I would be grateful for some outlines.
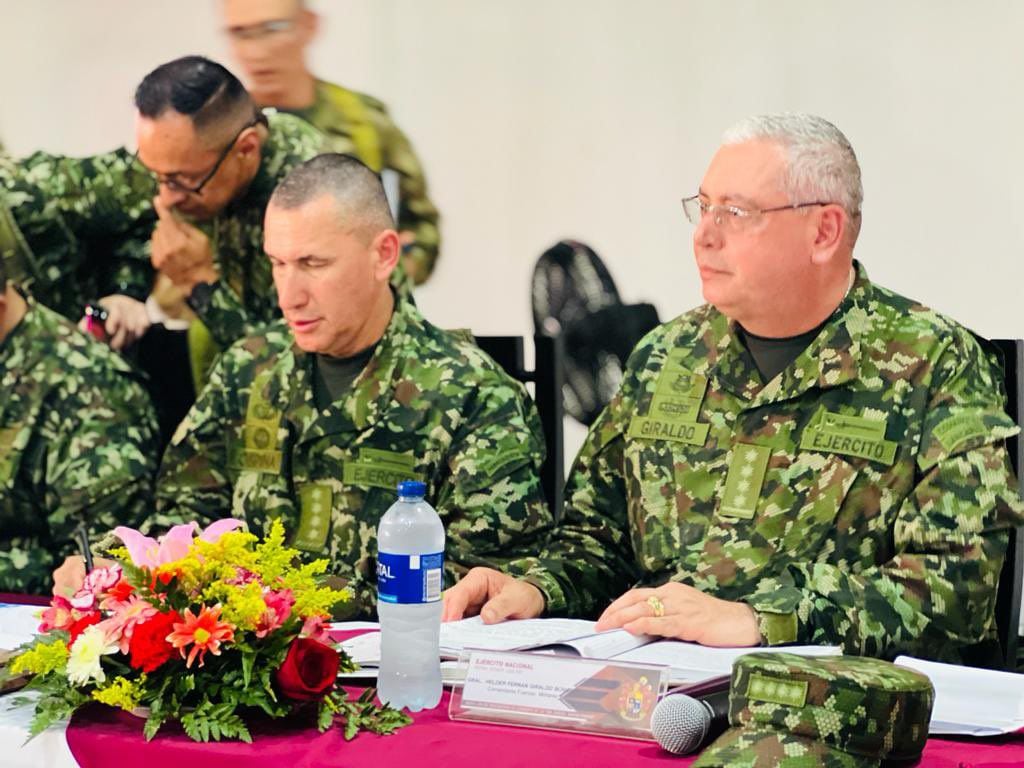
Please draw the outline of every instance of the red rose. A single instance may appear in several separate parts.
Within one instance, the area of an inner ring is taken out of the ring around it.
[[[173,630],[173,623],[182,621],[181,617],[175,610],[168,613],[159,613],[147,621],[135,626],[129,644],[130,666],[146,673],[153,672],[178,653],[166,638]]]
[[[289,648],[286,658],[276,673],[276,680],[281,693],[288,698],[301,701],[318,700],[333,688],[339,668],[339,657],[335,649],[309,638],[300,637],[295,639]]]
[[[78,636],[88,627],[96,624],[100,622],[102,617],[99,611],[93,611],[76,620],[69,625],[68,630],[70,635],[69,642],[69,646],[74,643]]]

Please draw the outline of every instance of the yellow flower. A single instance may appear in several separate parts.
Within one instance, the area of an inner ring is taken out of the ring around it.
[[[108,686],[92,691],[92,697],[102,703],[112,707],[118,707],[126,711],[131,711],[138,706],[144,692],[145,674],[136,681],[131,681],[121,676],[116,677]]]
[[[250,582],[243,584],[227,584],[223,582],[216,582],[203,591],[201,601],[207,604],[221,603],[223,619],[243,630],[254,630],[268,607],[262,597],[262,586],[257,582]]]
[[[41,675],[45,675],[55,671],[63,670],[66,666],[69,652],[67,644],[61,639],[55,642],[44,644],[39,644],[17,656],[11,664],[11,673],[16,674],[23,674],[27,673]]]

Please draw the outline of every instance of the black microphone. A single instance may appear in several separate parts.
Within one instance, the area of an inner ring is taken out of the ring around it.
[[[653,736],[662,748],[675,755],[689,754],[707,745],[721,734],[728,725],[728,712],[729,690],[720,690],[696,697],[680,693],[667,695],[655,706],[651,720]]]

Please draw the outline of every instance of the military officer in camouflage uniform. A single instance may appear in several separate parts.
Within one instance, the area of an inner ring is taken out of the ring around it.
[[[154,524],[235,514],[259,531],[273,518],[283,518],[295,547],[317,556],[329,556],[333,572],[349,581],[357,596],[356,609],[367,614],[375,603],[375,530],[381,516],[394,500],[398,480],[422,480],[447,529],[447,576],[449,584],[470,566],[498,562],[536,549],[535,536],[551,524],[537,474],[545,452],[539,421],[522,388],[474,345],[430,325],[411,302],[389,288],[388,278],[399,257],[399,239],[378,177],[359,160],[334,153],[315,158],[293,171],[276,190],[266,213],[265,243],[285,321],[233,346],[218,361],[209,384],[177,432],[164,457],[158,486],[159,515]]]
[[[317,32],[318,17],[299,0],[222,0],[221,6],[228,39],[234,55],[246,74],[249,91],[258,104],[288,111],[305,119],[325,134],[333,151],[353,154],[378,173],[387,169],[397,173],[399,198],[398,227],[404,244],[402,263],[407,274],[418,284],[428,279],[437,260],[439,245],[438,212],[428,196],[427,183],[420,163],[409,141],[391,118],[385,105],[377,99],[316,78],[307,69],[304,51]]]
[[[838,129],[816,116],[786,115],[751,119],[731,130],[712,162],[697,195],[683,202],[696,229],[693,243],[707,303],[655,329],[635,348],[620,390],[591,428],[567,486],[565,520],[540,558],[518,564],[525,581],[479,570],[448,595],[447,618],[483,609],[485,620],[547,612],[601,616],[598,628],[616,627],[714,645],[837,643],[853,654],[891,657],[901,652],[954,661],[965,646],[994,637],[993,607],[1010,524],[1017,523],[1020,507],[1003,440],[1018,431],[1005,413],[1000,370],[985,347],[957,323],[873,283],[852,255],[861,220],[861,176],[853,150]],[[628,586],[638,585],[606,607],[610,599]]]
[[[17,292],[0,265],[0,382],[0,592],[47,593],[54,565],[75,549],[75,528],[82,523],[97,536],[120,524],[138,525],[152,506],[153,481],[157,463],[156,423],[149,399],[125,362],[105,346],[88,337],[59,315]]]
[[[201,57],[190,56],[164,64],[146,76],[136,90],[138,158],[154,174],[160,189],[153,203],[158,219],[151,241],[153,265],[169,277],[189,299],[189,303],[221,349],[258,327],[279,317],[269,266],[262,255],[262,222],[266,204],[276,184],[293,167],[322,150],[323,136],[305,122],[288,115],[266,115],[258,110],[240,82],[225,67]]]
[[[100,298],[110,313],[108,328],[114,346],[119,348],[145,330],[147,324],[143,303],[150,290],[152,275],[147,243],[154,221],[150,201],[156,190],[151,178],[124,148],[91,157],[79,159],[38,152],[19,160],[0,155],[0,257],[6,262],[9,276],[42,303],[69,319],[79,320],[87,303]]]
[[[253,328],[279,317],[271,277],[262,252],[262,216],[271,191],[288,170],[322,150],[324,137],[304,121],[289,115],[260,113],[238,80],[224,67],[201,57],[186,57],[162,65],[145,77],[136,92],[138,160],[123,150],[78,160],[37,153],[22,161],[0,159],[0,249],[11,264],[12,277],[31,289],[38,300],[72,319],[80,318],[85,301],[98,298],[111,313],[106,330],[113,336],[126,324],[132,327],[129,340],[142,334],[148,322],[142,304],[153,282],[153,266],[165,273],[182,291],[218,346],[226,347]],[[130,301],[111,301],[110,292]]]

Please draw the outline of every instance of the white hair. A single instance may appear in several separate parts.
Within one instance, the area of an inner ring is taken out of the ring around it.
[[[860,167],[853,149],[846,137],[836,126],[821,117],[803,113],[782,113],[750,117],[740,121],[728,129],[723,136],[723,145],[736,144],[757,140],[767,140],[778,144],[786,154],[787,166],[783,182],[783,190],[790,198],[791,203],[827,202],[840,204],[850,217],[850,232],[855,240],[859,229],[863,195]]]

